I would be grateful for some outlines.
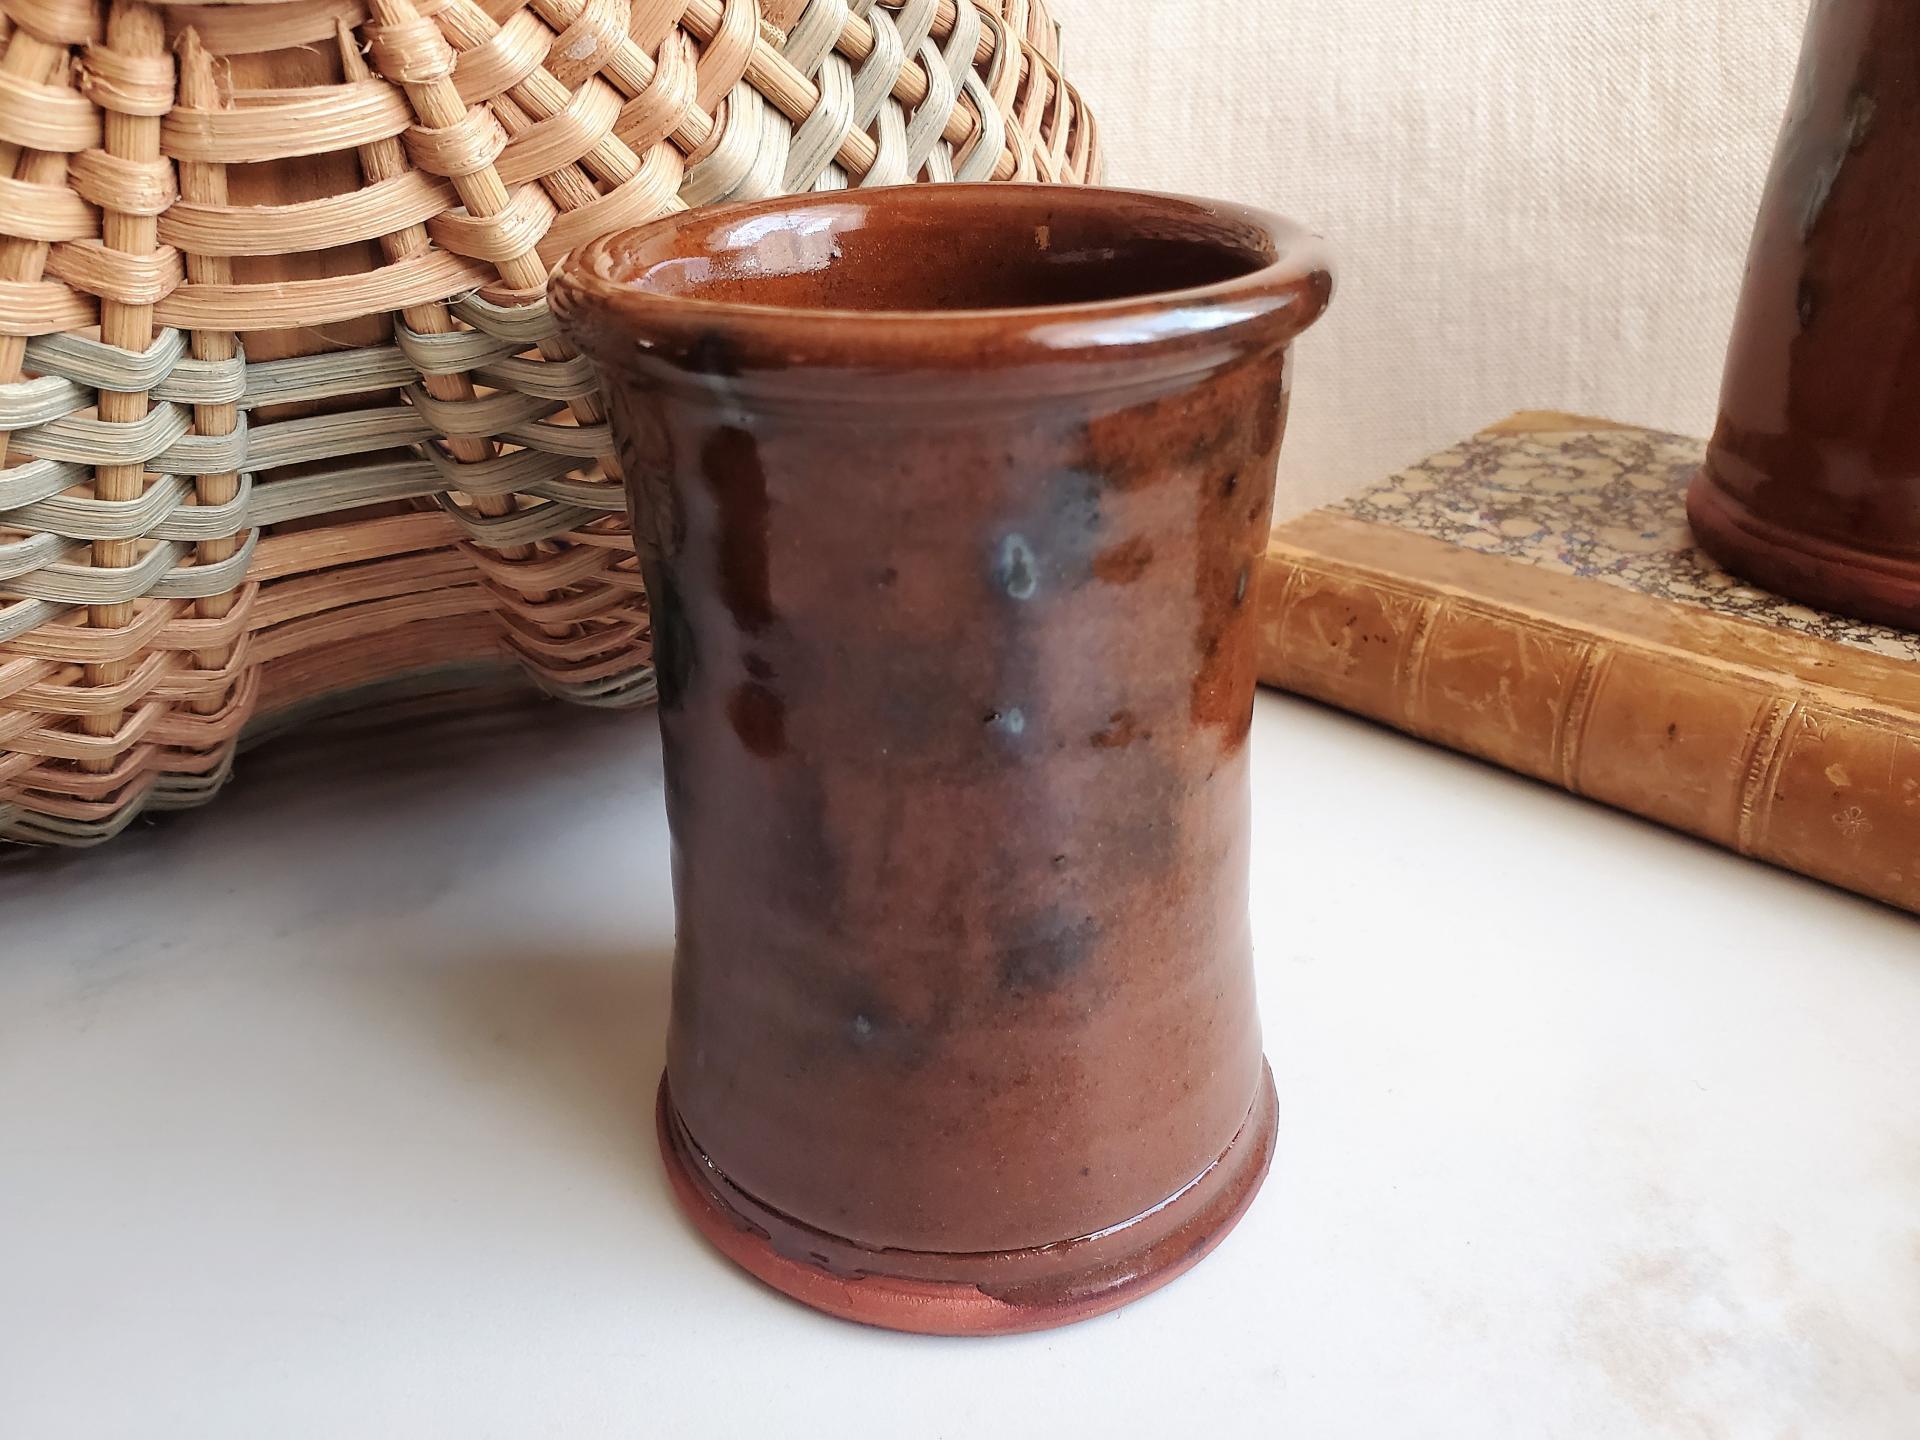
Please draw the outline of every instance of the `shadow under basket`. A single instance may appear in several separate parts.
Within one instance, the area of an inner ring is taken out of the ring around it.
[[[521,677],[574,703],[617,707],[652,698],[648,616],[595,374],[558,336],[545,303],[548,270],[579,243],[684,206],[847,186],[952,180],[1088,182],[1100,171],[1095,124],[1059,70],[1056,29],[1040,0],[299,0],[210,5],[0,0],[0,841],[84,846],[110,838],[142,812],[203,804],[223,784],[240,740],[318,713]]]

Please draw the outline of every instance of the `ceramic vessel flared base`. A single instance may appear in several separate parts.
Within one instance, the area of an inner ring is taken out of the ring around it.
[[[931,1335],[980,1336],[1056,1328],[1112,1310],[1167,1284],[1204,1258],[1243,1216],[1269,1170],[1275,1142],[1278,1104],[1270,1070],[1264,1063],[1253,1105],[1234,1140],[1199,1178],[1142,1216],[1094,1235],[1025,1250],[962,1254],[870,1248],[795,1221],[740,1190],[710,1161],[679,1117],[664,1076],[657,1096],[656,1119],[662,1155],[677,1200],[696,1227],[721,1253],[764,1283],[812,1308],[858,1323]]]
[[[1903,629],[1920,629],[1920,556],[1879,552],[1795,530],[1761,516],[1714,480],[1711,470],[1704,468],[1695,476],[1687,495],[1687,515],[1696,540],[1719,563],[1749,582],[1807,605],[1846,616]]]

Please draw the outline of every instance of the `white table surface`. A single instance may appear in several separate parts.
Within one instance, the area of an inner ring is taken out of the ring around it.
[[[292,740],[249,756],[222,802],[85,855],[0,863],[0,1436],[908,1436],[1692,1437],[1908,1440],[1920,1433],[1920,923],[1301,702],[1265,695],[1256,715],[1256,927],[1263,1021],[1283,1104],[1276,1170],[1248,1217],[1207,1263],[1157,1296],[1065,1332],[987,1341],[938,1341],[873,1332],[805,1312],[726,1266],[675,1213],[654,1153],[650,1106],[661,1059],[672,927],[656,738],[648,718],[549,709],[371,737]]]

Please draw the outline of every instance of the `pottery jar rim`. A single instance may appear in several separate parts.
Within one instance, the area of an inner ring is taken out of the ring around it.
[[[673,386],[752,390],[759,399],[788,397],[803,403],[871,403],[876,388],[894,398],[1015,400],[1120,387],[1160,389],[1286,345],[1325,311],[1335,283],[1330,249],[1321,237],[1278,215],[1239,204],[1139,191],[1053,185],[951,183],[809,193],[676,213],[593,241],[569,256],[551,287],[551,305],[564,330],[602,366]],[[870,303],[844,303],[843,291]]]

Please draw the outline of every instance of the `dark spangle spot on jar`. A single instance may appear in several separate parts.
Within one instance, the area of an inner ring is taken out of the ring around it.
[[[1082,1178],[1086,1178],[1090,1177],[1090,1167],[1082,1166],[1080,1169],[1079,1173]]]
[[[1095,578],[1110,584],[1129,584],[1139,579],[1145,572],[1153,557],[1153,545],[1144,537],[1135,537],[1103,549],[1093,557],[1091,568]]]
[[[1183,458],[1189,465],[1199,465],[1238,445],[1242,439],[1242,425],[1233,421],[1223,420],[1216,424],[1204,425],[1192,438],[1186,448]]]
[[[736,735],[750,752],[764,758],[775,758],[786,750],[784,701],[765,684],[749,680],[734,689],[728,703],[728,716]]]
[[[836,986],[837,993],[829,998],[826,1016],[831,1017],[830,1026],[820,1037],[830,1049],[859,1051],[872,1058],[898,1060],[918,1042],[912,1026],[888,1004],[884,996],[863,978],[845,975]]]
[[[1048,549],[1068,556],[1085,554],[1090,536],[1098,532],[1104,524],[1103,494],[1109,487],[1107,479],[1102,473],[1081,466],[1067,466],[1052,471],[1045,476],[1040,488],[1045,506],[1034,521],[1046,539]]]
[[[1114,492],[1132,492],[1168,481],[1192,469],[1180,463],[1189,450],[1178,441],[1166,438],[1170,426],[1191,423],[1178,414],[1177,405],[1164,402],[1149,402],[1146,406],[1124,409],[1109,417],[1085,422],[1083,442],[1074,451],[1080,458],[1077,468],[1096,478],[1102,489]],[[1205,436],[1193,443],[1194,454],[1211,454],[1213,446]]]
[[[642,563],[642,576],[648,595],[658,702],[663,711],[672,712],[679,709],[695,668],[695,640],[680,592],[675,572],[670,566],[658,563]]]
[[[1223,478],[1221,484],[1222,496],[1231,496],[1237,491],[1240,481],[1240,473],[1236,470],[1227,473]]]
[[[1090,742],[1095,748],[1112,749],[1124,748],[1138,739],[1146,738],[1146,732],[1140,731],[1134,716],[1125,709],[1112,712],[1106,727],[1090,736]]]
[[[657,405],[644,403],[615,386],[608,394],[623,470],[627,478],[634,548],[641,555],[675,556],[685,540],[685,514],[668,476],[674,467],[674,447]]]
[[[881,588],[889,588],[895,585],[900,577],[897,567],[889,566],[881,570],[876,574],[874,583]]]
[[[721,595],[736,622],[745,630],[757,632],[773,620],[768,549],[769,506],[766,479],[755,438],[737,426],[721,426],[710,435],[702,449],[702,470],[719,512],[717,549]]]
[[[1027,932],[1003,950],[1000,977],[1002,989],[1017,995],[1055,990],[1083,967],[1093,954],[1097,939],[1097,924],[1091,917],[1069,921],[1056,914],[1044,917]]]
[[[739,354],[733,342],[717,330],[701,334],[689,349],[686,364],[690,371],[733,378],[740,373]]]
[[[765,681],[775,678],[775,669],[761,654],[750,652],[744,656],[744,667],[747,673],[755,679]]]

